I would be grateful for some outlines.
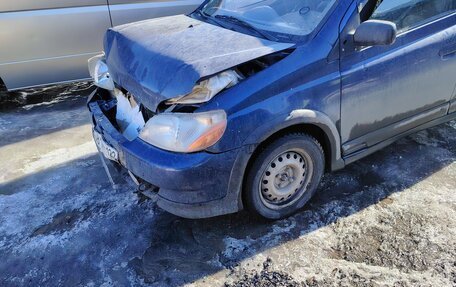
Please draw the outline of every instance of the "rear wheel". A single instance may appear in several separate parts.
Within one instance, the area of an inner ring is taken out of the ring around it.
[[[248,173],[245,185],[244,196],[245,203],[250,211],[268,219],[278,219],[286,217],[294,213],[304,206],[315,193],[323,174],[325,161],[324,152],[319,142],[311,136],[304,134],[291,134],[282,137],[272,143],[260,152],[254,161]]]

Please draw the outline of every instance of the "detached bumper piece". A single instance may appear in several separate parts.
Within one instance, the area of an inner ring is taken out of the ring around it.
[[[243,180],[238,176],[232,176],[233,167],[241,150],[235,150],[219,154],[213,154],[202,152],[187,154],[175,153],[159,149],[145,142],[138,138],[131,141],[127,140],[118,130],[115,119],[116,109],[116,104],[107,91],[98,89],[89,97],[88,106],[92,114],[94,136],[101,153],[106,154],[105,161],[118,165],[127,170],[135,177],[150,184],[158,189],[157,204],[166,211],[185,218],[203,218],[238,212],[241,208],[239,201],[239,190],[230,190],[230,186]]]

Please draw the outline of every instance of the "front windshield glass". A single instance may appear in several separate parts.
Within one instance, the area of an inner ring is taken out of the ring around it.
[[[201,12],[207,16],[215,18],[232,20],[237,19],[247,23],[255,28],[265,31],[298,36],[304,36],[312,33],[323,19],[336,1],[337,0],[209,0],[203,7]]]

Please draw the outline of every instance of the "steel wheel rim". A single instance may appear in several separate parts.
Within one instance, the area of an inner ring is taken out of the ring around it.
[[[300,199],[306,191],[312,175],[313,173],[313,163],[308,153],[303,150],[298,149],[294,149],[282,153],[269,162],[262,174],[259,189],[260,197],[264,205],[271,209],[276,210],[290,206]]]

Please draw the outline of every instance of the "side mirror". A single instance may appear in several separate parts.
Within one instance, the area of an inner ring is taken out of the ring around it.
[[[389,45],[393,44],[396,40],[397,32],[396,24],[392,22],[379,20],[369,20],[362,23],[356,30],[353,37],[355,46],[368,46]]]

